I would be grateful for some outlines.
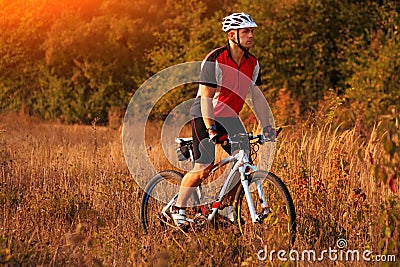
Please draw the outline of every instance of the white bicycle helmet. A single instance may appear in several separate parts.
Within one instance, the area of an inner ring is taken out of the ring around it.
[[[245,28],[253,28],[257,27],[257,25],[251,17],[251,16],[245,13],[241,12],[242,13],[234,13],[224,18],[222,24],[222,29],[224,32],[228,32],[229,30],[233,30]]]

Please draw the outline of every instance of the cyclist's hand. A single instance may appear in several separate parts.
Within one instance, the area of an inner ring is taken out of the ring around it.
[[[228,135],[226,134],[219,134],[215,131],[209,131],[209,137],[212,142],[216,144],[220,144],[227,145],[228,141]]]
[[[229,141],[228,139],[228,135],[226,134],[217,134],[216,139],[216,143],[225,146],[227,145]]]
[[[217,138],[217,134],[218,135],[216,131],[210,130],[207,132],[209,133],[209,137],[210,141],[213,141],[211,142],[216,143]]]
[[[275,128],[269,125],[269,126],[264,127],[263,130],[263,134],[265,138],[269,141],[275,142],[276,140],[276,138],[277,132]]]

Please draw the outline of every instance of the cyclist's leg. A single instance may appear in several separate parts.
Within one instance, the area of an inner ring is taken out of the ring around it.
[[[189,206],[188,200],[197,186],[199,186],[203,180],[207,178],[213,164],[215,155],[215,145],[209,141],[209,137],[204,123],[203,118],[200,117],[192,119],[193,154],[195,162],[193,169],[185,175],[182,181],[177,200],[175,206],[183,208]]]
[[[244,126],[239,118],[240,117],[228,117],[226,118],[216,118],[217,129],[219,133],[227,134],[231,137],[237,134],[242,133],[247,133]],[[226,205],[232,206],[236,193],[240,185],[240,176],[238,171],[233,178],[232,182],[228,189],[228,193],[224,196],[223,206]],[[231,145],[221,145],[224,150],[230,155],[234,155],[238,150],[237,145],[229,146]],[[247,142],[247,146],[245,143],[245,148],[249,146]],[[249,140],[244,140],[247,141]]]
[[[248,150],[249,148],[248,138],[246,137],[246,130],[244,126],[239,117],[226,117],[222,118],[216,118],[216,124],[218,133],[225,134],[227,134],[232,140],[233,141],[241,141],[241,145],[243,149]],[[230,145],[221,145],[224,150],[230,155],[234,155],[237,151],[239,149],[238,144],[233,144],[232,146]],[[234,136],[240,134],[244,134],[245,136],[239,138],[237,136],[235,140]]]
[[[196,189],[201,183],[205,178],[207,178],[211,169],[212,165],[209,164],[195,163],[194,168],[186,174],[183,178],[181,183],[177,200],[175,206],[182,208],[190,206],[193,203],[188,203],[190,198]]]

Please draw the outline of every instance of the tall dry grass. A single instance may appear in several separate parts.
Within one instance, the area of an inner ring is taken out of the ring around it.
[[[6,265],[87,266],[267,266],[286,264],[276,260],[272,262],[259,260],[256,253],[261,249],[250,245],[253,240],[245,240],[223,229],[182,235],[172,232],[160,233],[158,237],[144,236],[140,223],[140,203],[142,194],[133,177],[149,175],[150,170],[140,168],[130,175],[123,156],[119,131],[94,125],[90,126],[70,126],[38,122],[12,114],[2,114],[0,118],[0,149],[1,176],[0,199],[0,262]],[[298,237],[294,249],[300,251],[306,249],[324,250],[334,246],[339,237],[347,240],[349,249],[370,250],[377,254],[393,254],[400,258],[399,237],[400,220],[398,195],[393,194],[386,185],[375,178],[372,158],[379,158],[383,152],[375,129],[371,130],[367,137],[358,135],[355,129],[344,130],[326,125],[320,126],[312,125],[284,129],[278,143],[278,148],[273,170],[288,185],[296,205],[298,221]],[[325,260],[321,262],[292,262],[285,265],[305,266],[320,264],[327,266],[348,266],[349,262]],[[365,266],[365,262],[351,262],[352,266]],[[160,167],[167,167],[168,163],[160,163]]]

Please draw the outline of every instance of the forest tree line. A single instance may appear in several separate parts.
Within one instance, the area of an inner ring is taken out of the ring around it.
[[[47,120],[59,120],[66,123],[89,123],[97,117],[101,123],[107,123],[107,112],[112,109],[126,107],[135,91],[147,79],[159,71],[179,63],[202,60],[209,51],[226,43],[226,36],[221,29],[222,18],[232,12],[242,11],[250,14],[259,26],[255,33],[255,45],[251,52],[259,58],[263,83],[262,89],[273,109],[284,102],[285,116],[281,116],[281,123],[287,123],[321,109],[326,102],[332,111],[342,110],[334,116],[344,114],[353,121],[361,120],[371,124],[384,115],[400,111],[400,52],[399,19],[400,5],[399,1],[311,0],[151,0],[0,0],[0,111],[23,111]],[[173,106],[196,95],[195,86],[183,86],[178,93],[166,95],[166,101],[156,109],[157,118],[163,118]]]

